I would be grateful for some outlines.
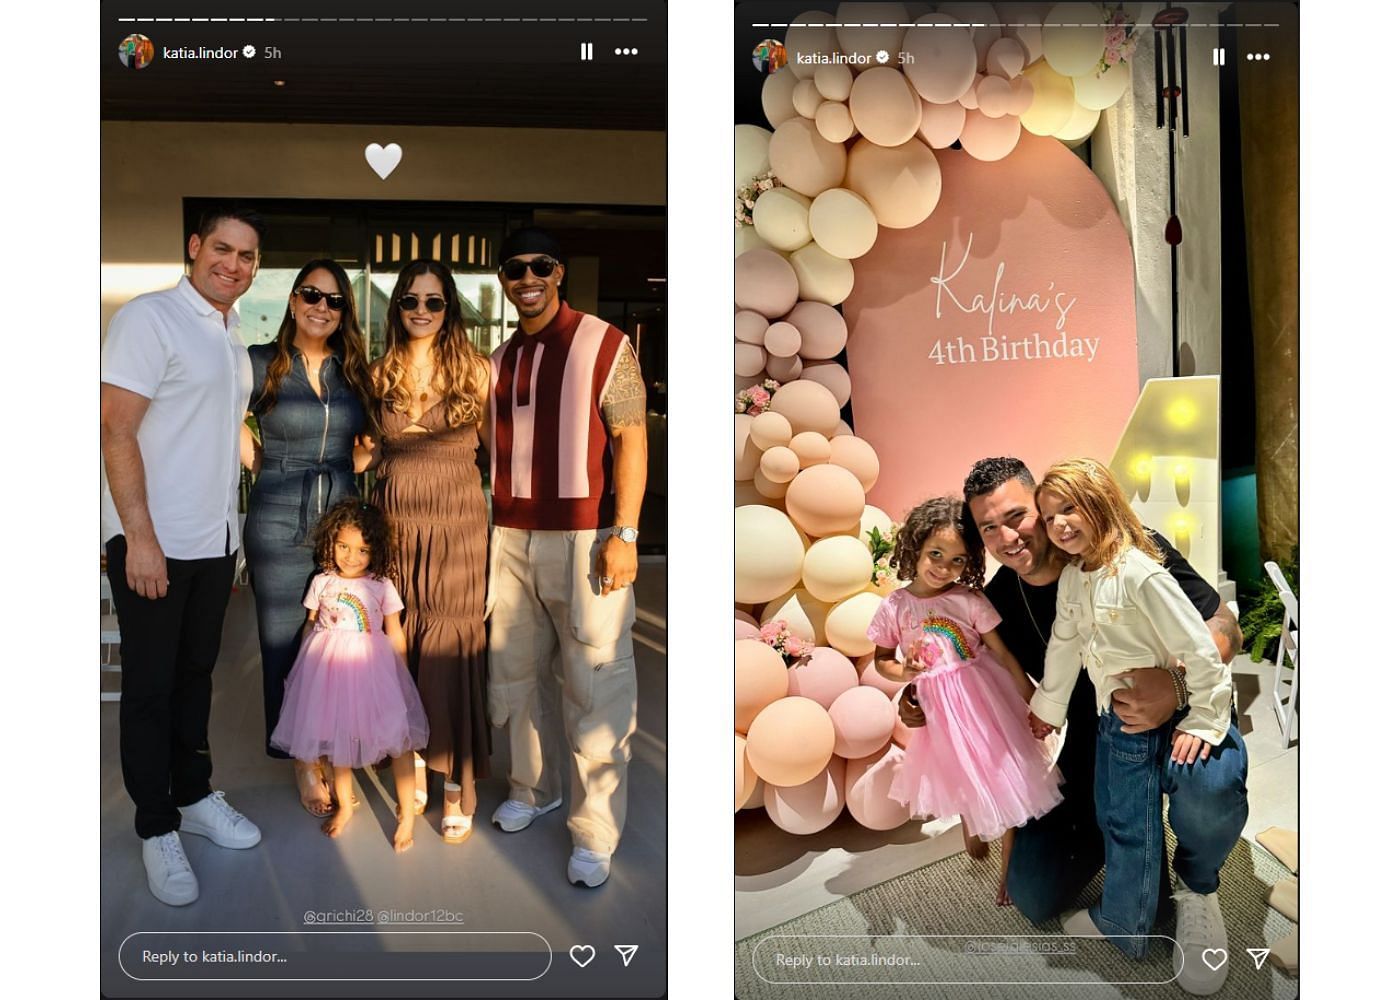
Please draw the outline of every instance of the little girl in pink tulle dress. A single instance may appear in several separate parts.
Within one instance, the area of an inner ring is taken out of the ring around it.
[[[428,722],[415,685],[405,665],[406,639],[399,618],[405,604],[385,574],[389,560],[389,526],[379,509],[351,497],[330,509],[317,525],[313,544],[322,573],[313,578],[303,603],[309,609],[307,634],[286,683],[286,693],[271,743],[303,762],[327,759],[333,767],[337,808],[321,827],[329,837],[339,836],[352,816],[352,768],[371,766],[389,756],[399,804],[394,850],[401,853],[411,847],[415,796],[414,751],[428,745]]]
[[[1001,880],[996,901],[1007,906],[1005,878],[1015,828],[1048,812],[1061,801],[1060,777],[1043,746],[1029,732],[1027,703],[1035,689],[997,633],[1001,618],[980,590],[984,566],[983,547],[960,499],[943,496],[926,501],[911,512],[898,534],[893,561],[899,577],[911,583],[885,597],[866,634],[877,646],[874,656],[877,670],[889,680],[913,682],[914,699],[925,715],[925,725],[915,728],[890,789],[891,798],[909,806],[912,816],[960,817],[968,855],[984,857],[987,840],[1002,837]],[[896,648],[903,652],[903,664],[895,658]]]

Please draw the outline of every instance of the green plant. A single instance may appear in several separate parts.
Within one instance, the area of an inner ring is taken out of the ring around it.
[[[1258,586],[1242,594],[1240,624],[1245,647],[1254,663],[1266,659],[1275,660],[1285,612],[1278,591],[1265,575]],[[1299,593],[1298,556],[1296,546],[1288,562],[1279,565],[1295,596]]]

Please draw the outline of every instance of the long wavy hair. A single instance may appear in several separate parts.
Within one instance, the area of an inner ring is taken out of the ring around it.
[[[981,589],[985,571],[984,546],[963,500],[952,496],[942,496],[926,500],[911,511],[898,532],[891,562],[899,579],[910,580],[915,576],[921,551],[929,535],[944,529],[952,529],[963,542],[968,558],[957,582],[973,589]]]
[[[340,357],[345,380],[362,404],[368,417],[373,420],[372,408],[369,404],[371,383],[369,362],[363,334],[358,321],[353,292],[348,274],[340,264],[331,259],[314,259],[305,264],[298,272],[292,284],[293,290],[301,287],[309,275],[318,270],[324,270],[331,274],[345,302],[338,327],[327,340],[328,347]],[[275,340],[276,352],[268,367],[261,391],[254,396],[253,411],[260,414],[275,406],[283,379],[290,373],[293,362],[292,354],[296,325],[289,294],[288,303]]]
[[[412,380],[409,374],[408,345],[411,338],[402,318],[399,302],[415,278],[430,273],[441,282],[447,306],[443,322],[431,349],[435,370],[432,388],[442,397],[446,422],[451,427],[478,424],[482,415],[482,405],[478,394],[484,390],[488,362],[473,346],[463,315],[454,280],[449,270],[437,260],[419,259],[411,262],[402,269],[391,294],[386,322],[386,352],[377,371],[376,392],[394,412],[407,412],[410,406]]]
[[[1077,458],[1056,464],[1047,471],[1036,491],[1037,508],[1043,494],[1048,491],[1060,495],[1076,507],[1094,534],[1087,551],[1074,559],[1078,562],[1100,567],[1111,566],[1129,545],[1136,547],[1160,564],[1164,555],[1147,532],[1109,469],[1093,458]]]
[[[389,576],[392,529],[386,517],[378,508],[355,497],[347,497],[331,507],[316,524],[312,542],[317,564],[323,572],[334,573],[339,570],[335,560],[335,543],[340,530],[348,526],[359,530],[370,552],[370,559],[366,572],[373,577],[384,578]]]

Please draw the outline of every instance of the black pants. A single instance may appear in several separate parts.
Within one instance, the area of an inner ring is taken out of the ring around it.
[[[165,597],[150,601],[127,586],[125,567],[127,548],[124,536],[118,535],[107,542],[108,574],[121,634],[120,748],[124,785],[136,806],[135,831],[143,839],[178,830],[181,821],[178,807],[190,805],[210,794],[211,761],[208,734],[213,669],[219,650],[222,626],[233,582],[235,555],[195,560],[167,559],[169,586]]]

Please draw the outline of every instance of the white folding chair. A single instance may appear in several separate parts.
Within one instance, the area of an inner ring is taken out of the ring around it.
[[[104,570],[101,575],[100,599],[104,610],[100,617],[100,641],[101,645],[100,666],[100,673],[121,673],[120,663],[112,663],[112,652],[120,646],[120,633],[117,616],[112,609],[112,596],[110,582]],[[120,691],[109,691],[101,690],[100,697],[101,702],[115,702],[120,700]]]
[[[1298,736],[1298,724],[1299,612],[1297,599],[1277,563],[1271,561],[1264,564],[1266,572],[1279,594],[1284,608],[1284,615],[1279,643],[1272,697],[1274,710],[1279,723],[1284,747],[1289,746]],[[1285,680],[1288,687],[1284,691]]]

